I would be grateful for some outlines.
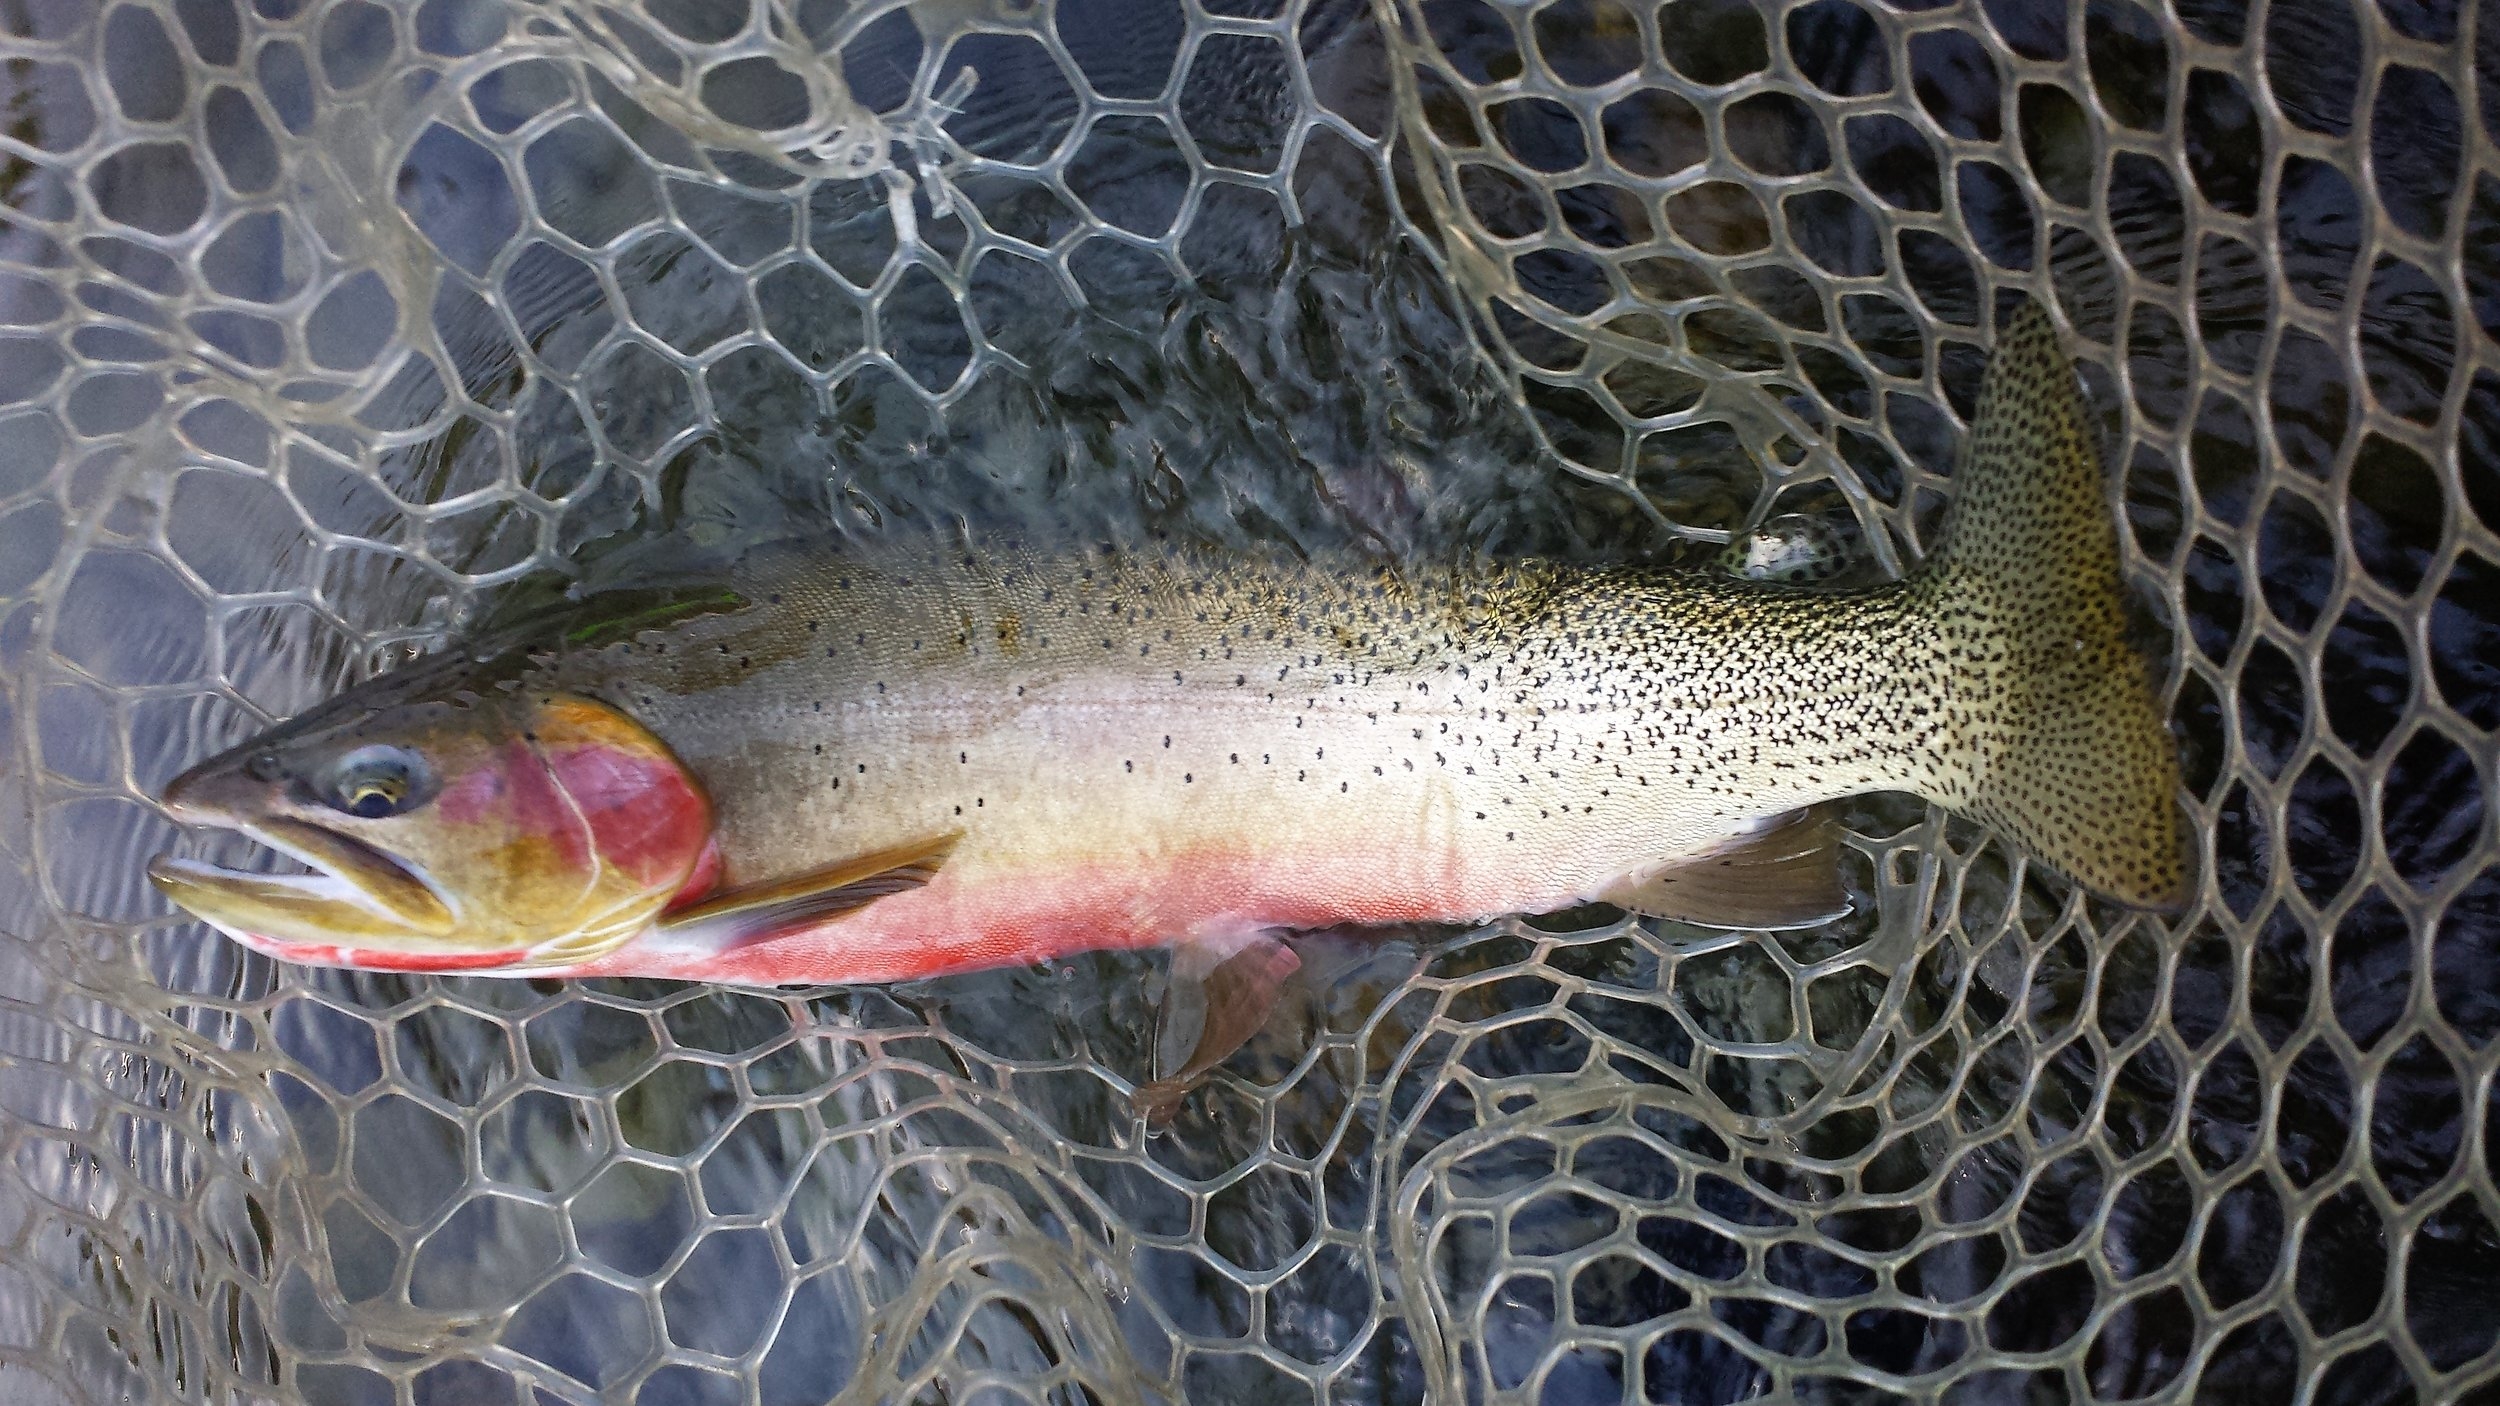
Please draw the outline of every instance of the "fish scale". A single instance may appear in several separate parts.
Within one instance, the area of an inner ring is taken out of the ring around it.
[[[1936,677],[1943,649],[1902,586],[1822,596],[1688,574],[1481,563],[1391,573],[1341,561],[1225,558],[1178,551],[1052,555],[1023,551],[845,561],[751,584],[755,612],[691,621],[674,640],[625,643],[573,664],[556,684],[613,698],[650,726],[713,791],[716,827],[735,876],[806,869],[829,847],[871,851],[951,828],[964,832],[939,881],[848,919],[838,960],[864,980],[1043,955],[1068,940],[1056,918],[1074,908],[1100,924],[1100,902],[1070,904],[1061,876],[1118,871],[1129,923],[1085,945],[1137,945],[1218,929],[1460,918],[1585,900],[1613,877],[1819,800],[1933,783],[1941,712],[1921,684]],[[764,641],[831,637],[820,649],[762,658]]]

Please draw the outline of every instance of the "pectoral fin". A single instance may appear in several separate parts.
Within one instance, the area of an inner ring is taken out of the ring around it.
[[[659,933],[671,942],[722,950],[791,933],[823,922],[887,896],[917,888],[932,880],[962,835],[954,832],[864,855],[786,879],[728,890],[670,914],[659,923]]]
[[[1597,899],[1638,913],[1716,927],[1776,930],[1811,927],[1846,914],[1851,906],[1838,874],[1841,829],[1827,806],[1794,811],[1717,849],[1633,871],[1594,895]]]
[[[1131,1100],[1137,1112],[1153,1127],[1169,1122],[1190,1090],[1263,1028],[1285,983],[1301,965],[1299,957],[1280,938],[1263,934],[1246,939],[1188,942],[1175,949],[1164,1006],[1157,1020],[1155,1066],[1159,1076],[1136,1090]]]

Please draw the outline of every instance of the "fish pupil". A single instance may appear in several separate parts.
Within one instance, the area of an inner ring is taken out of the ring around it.
[[[350,814],[367,819],[383,818],[393,813],[397,803],[394,797],[379,788],[367,789],[352,797],[346,808]]]

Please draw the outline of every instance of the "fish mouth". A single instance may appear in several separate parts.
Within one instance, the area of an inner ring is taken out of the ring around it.
[[[250,821],[227,815],[198,814],[196,807],[175,804],[170,794],[168,808],[177,820],[235,831],[307,866],[312,873],[274,873],[246,871],[173,856],[156,856],[146,870],[150,881],[176,905],[219,928],[275,941],[305,943],[441,942],[457,925],[456,912],[416,869],[369,844],[307,822],[278,818]]]

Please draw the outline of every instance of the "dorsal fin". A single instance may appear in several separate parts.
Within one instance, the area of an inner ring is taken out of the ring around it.
[[[1768,824],[1706,853],[1672,860],[1627,874],[1596,894],[1596,899],[1639,913],[1715,927],[1778,930],[1816,926],[1849,912],[1850,902],[1837,874],[1841,829],[1827,807],[1817,806],[1787,813]]]

